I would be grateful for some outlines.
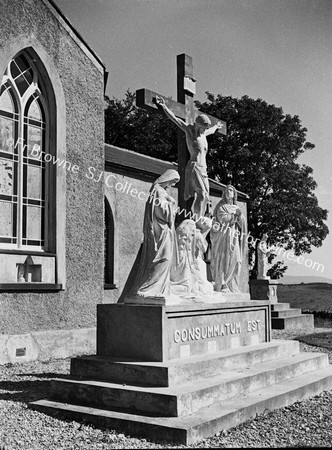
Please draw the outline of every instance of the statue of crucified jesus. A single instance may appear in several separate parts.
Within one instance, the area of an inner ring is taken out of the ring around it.
[[[185,133],[187,146],[190,155],[190,159],[187,164],[185,176],[185,186],[184,199],[188,200],[193,197],[192,211],[196,220],[204,217],[207,204],[209,200],[209,185],[207,172],[206,157],[208,150],[207,136],[214,133],[218,129],[224,127],[220,121],[215,126],[211,126],[211,120],[204,114],[197,115],[194,125],[188,124],[184,121],[176,116],[167,106],[163,98],[156,96],[156,104],[162,108],[168,118],[172,121]]]

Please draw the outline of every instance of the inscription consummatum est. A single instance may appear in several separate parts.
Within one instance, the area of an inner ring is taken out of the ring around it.
[[[211,338],[220,336],[224,336],[238,334],[242,333],[241,322],[232,322],[223,324],[209,325],[191,328],[184,328],[181,330],[178,329],[174,331],[174,343]],[[259,331],[260,319],[256,320],[247,320],[246,331],[249,332]]]

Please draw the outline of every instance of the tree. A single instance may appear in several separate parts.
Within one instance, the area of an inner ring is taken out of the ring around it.
[[[281,261],[277,261],[267,272],[267,276],[268,276],[272,279],[278,279],[282,277],[283,277],[284,272],[286,271],[288,267],[283,265],[283,262]]]
[[[227,136],[214,135],[209,137],[209,153],[207,157],[209,176],[225,184],[231,183],[239,190],[249,195],[248,208],[248,228],[254,238],[260,239],[263,233],[269,234],[269,243],[273,245],[282,245],[286,250],[291,250],[298,256],[304,253],[310,253],[312,246],[319,247],[329,232],[324,222],[327,218],[327,210],[320,208],[314,192],[317,186],[312,176],[313,169],[295,161],[305,151],[312,150],[316,147],[306,140],[307,129],[302,126],[299,117],[283,113],[282,108],[271,105],[260,99],[255,100],[245,96],[240,99],[207,93],[207,99],[204,103],[196,102],[198,109],[227,121]],[[177,161],[176,127],[158,114],[150,114],[134,105],[134,95],[128,91],[124,100],[107,99],[106,120],[106,142],[152,156],[171,161]],[[269,270],[277,277],[282,276],[285,268],[278,263]]]
[[[311,246],[319,247],[329,232],[325,222],[328,211],[319,207],[314,191],[318,185],[312,177],[312,168],[296,162],[297,158],[305,151],[314,149],[314,145],[306,141],[306,128],[302,127],[299,117],[283,113],[282,109],[268,104],[260,99],[255,100],[245,96],[240,99],[218,96],[207,93],[207,102],[197,104],[199,109],[226,120],[228,129],[227,136],[222,138],[215,136],[211,137],[208,161],[209,176],[225,183],[231,182],[238,189],[249,194],[248,211],[249,230],[255,238],[260,238],[264,232],[268,234],[270,244],[281,245],[288,250],[292,249],[296,256],[311,252]],[[269,270],[276,276],[283,274],[282,266],[278,263]]]
[[[105,114],[105,142],[109,144],[121,147],[161,159],[169,161],[177,161],[177,152],[176,148],[177,142],[177,130],[176,126],[158,114],[150,114],[141,108],[136,107],[135,102],[135,94],[127,90],[125,100],[105,98],[106,105]]]

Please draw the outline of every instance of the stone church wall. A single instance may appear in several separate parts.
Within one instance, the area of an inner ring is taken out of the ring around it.
[[[67,330],[63,347],[70,341],[73,354],[80,346],[79,339],[87,340],[86,330],[76,342],[69,330],[92,328],[96,324],[96,304],[103,302],[103,246],[104,222],[103,218],[104,196],[104,183],[95,183],[86,177],[88,167],[93,167],[98,171],[104,170],[104,69],[103,65],[86,46],[50,2],[46,0],[0,0],[1,33],[0,38],[0,71],[1,79],[10,60],[22,49],[32,49],[43,65],[53,85],[57,106],[57,117],[52,119],[53,127],[56,121],[59,154],[78,168],[74,171],[57,166],[57,216],[58,281],[63,289],[55,292],[30,292],[0,291],[0,335],[13,337],[11,345],[4,338],[0,342],[0,362],[14,362],[39,357],[35,346],[31,357],[31,333],[41,333],[45,330]],[[16,359],[17,346],[25,348],[25,356]],[[52,356],[52,346],[48,345],[48,357]],[[17,345],[13,340],[17,335],[21,336]],[[23,335],[29,336],[24,340]]]

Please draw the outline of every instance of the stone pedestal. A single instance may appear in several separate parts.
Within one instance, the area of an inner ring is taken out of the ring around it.
[[[328,356],[321,353],[299,353],[298,341],[270,341],[270,302],[266,300],[230,302],[226,299],[223,303],[200,303],[169,305],[111,304],[97,305],[97,354],[71,359],[71,378],[51,380],[50,399],[36,401],[30,404],[33,409],[78,421],[88,422],[95,425],[159,441],[175,442],[188,445],[236,425],[266,410],[272,410],[330,389],[332,385],[332,368],[328,364]]]
[[[249,281],[250,291],[250,296],[252,300],[268,300],[272,303],[278,303],[277,292],[278,281],[269,279],[256,279]]]
[[[269,302],[254,301],[244,302],[239,301],[235,303],[198,303],[166,306],[156,305],[114,304],[97,305],[97,355],[115,357],[140,359],[144,361],[166,361],[178,358],[202,355],[270,341],[270,307]]]

